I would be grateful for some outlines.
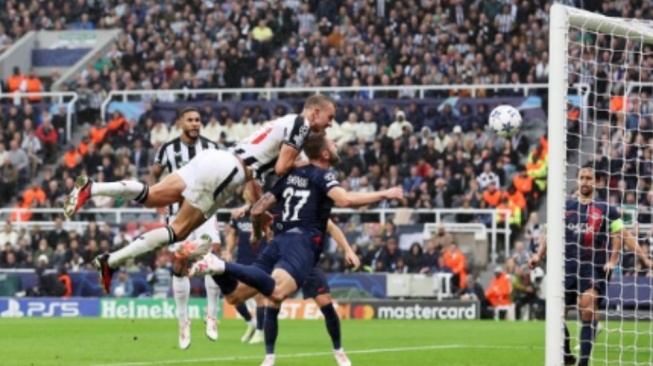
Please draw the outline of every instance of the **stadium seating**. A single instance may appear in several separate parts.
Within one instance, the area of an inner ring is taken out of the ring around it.
[[[40,151],[26,143],[22,151],[53,172],[45,174],[3,165],[1,204],[24,208],[59,207],[75,176],[83,171],[99,179],[144,179],[148,168],[139,166],[137,176],[129,175],[135,163],[129,148],[140,139],[150,164],[160,141],[153,137],[154,131],[174,129],[174,113],[181,105],[197,105],[217,119],[222,133],[219,142],[228,147],[249,121],[255,125],[276,115],[298,111],[304,94],[276,93],[274,100],[264,100],[264,94],[247,93],[219,103],[213,95],[191,92],[198,88],[362,86],[361,91],[330,93],[339,102],[338,124],[332,133],[342,148],[343,162],[338,168],[342,182],[356,191],[398,184],[406,187],[407,199],[403,202],[384,202],[381,207],[449,208],[454,207],[488,208],[476,181],[486,162],[500,179],[502,192],[511,184],[513,174],[526,162],[529,152],[539,144],[546,103],[524,110],[524,133],[509,145],[482,130],[489,111],[496,104],[531,105],[533,96],[545,96],[533,88],[526,97],[521,88],[495,89],[491,84],[546,82],[548,77],[545,53],[547,16],[543,6],[513,5],[512,13],[515,19],[528,20],[532,26],[501,29],[492,23],[496,12],[491,2],[430,3],[417,10],[418,2],[386,2],[385,17],[378,17],[377,9],[357,0],[349,7],[342,0],[301,4],[297,1],[284,0],[240,5],[230,1],[192,2],[182,5],[161,6],[148,2],[95,2],[71,13],[56,9],[43,19],[34,10],[31,28],[53,29],[63,26],[74,29],[101,29],[119,26],[124,32],[113,48],[66,86],[84,97],[77,103],[72,141],[66,141],[63,111],[46,103],[29,103],[16,108],[3,103],[0,115],[2,145],[9,152],[11,141],[18,137],[22,146],[32,130],[50,120],[57,134],[57,149]],[[138,105],[137,114],[100,115],[99,103],[109,90],[151,90],[152,94],[127,97]],[[412,89],[383,91],[364,89],[368,86],[489,85],[473,93],[459,86],[446,90],[426,91],[422,99]],[[34,200],[27,205],[19,199],[34,178],[46,194],[46,200]],[[394,138],[392,124],[401,113],[412,127],[412,132]],[[257,19],[266,19],[273,36],[268,40],[258,38]],[[4,20],[7,37],[15,41],[26,30],[13,27],[10,19]],[[97,207],[131,207],[129,202],[95,201]],[[358,134],[365,120],[376,126],[372,135]],[[111,215],[87,214],[82,218],[111,222]],[[125,216],[131,222],[155,221],[155,216]],[[187,89],[187,93],[170,97],[164,89]],[[468,220],[489,225],[488,217],[477,215]],[[348,235],[357,239],[374,235],[357,231]],[[51,219],[52,214],[38,214],[31,219]],[[232,131],[225,128],[228,118],[234,121]],[[360,240],[363,257],[369,243]],[[230,204],[231,208],[242,202],[235,196]],[[374,152],[375,141],[381,146],[380,155]],[[331,263],[338,260],[335,254],[327,254]],[[127,166],[120,157],[127,155],[131,160]],[[433,219],[420,216],[418,223]],[[417,167],[417,175],[411,175],[411,167]],[[21,153],[10,155],[22,161]],[[86,13],[90,20],[80,22]],[[32,119],[31,129],[24,121]],[[472,170],[465,176],[468,163]],[[353,123],[347,122],[353,112]]]

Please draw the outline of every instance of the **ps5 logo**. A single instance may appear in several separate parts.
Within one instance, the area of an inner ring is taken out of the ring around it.
[[[8,299],[6,309],[0,313],[0,317],[75,317],[80,316],[80,304],[77,302],[72,302],[41,300],[20,300]]]

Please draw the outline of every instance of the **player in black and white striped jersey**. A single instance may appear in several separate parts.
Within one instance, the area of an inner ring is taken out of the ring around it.
[[[162,145],[156,154],[154,163],[151,169],[153,183],[157,183],[165,170],[171,173],[177,171],[187,164],[200,152],[211,149],[218,149],[218,144],[200,136],[201,123],[199,111],[195,108],[182,108],[178,114],[178,122],[182,131],[182,135]],[[188,302],[190,295],[190,282],[187,276],[188,260],[173,256],[173,278],[172,285],[179,323],[179,347],[186,350],[191,343],[190,322],[187,313]],[[210,276],[205,276],[205,285],[207,294],[206,335],[211,340],[216,341],[218,337],[216,317],[219,292],[219,288]],[[189,236],[189,240],[198,240],[203,234],[211,238],[213,247],[220,247],[220,236],[218,232],[218,223],[215,215],[213,215]],[[168,217],[166,217],[166,224],[174,221],[181,205],[176,202],[168,207]],[[174,253],[177,249],[181,242],[170,245],[170,251]]]
[[[314,95],[307,99],[301,114],[290,114],[268,122],[263,127],[228,151],[210,149],[201,152],[180,169],[167,176],[160,182],[151,186],[135,181],[103,182],[95,183],[85,176],[77,177],[74,188],[64,203],[64,215],[69,218],[82,208],[85,202],[93,196],[105,196],[135,201],[147,207],[164,207],[176,202],[182,202],[177,216],[173,222],[166,227],[149,231],[125,247],[111,253],[104,253],[95,258],[93,264],[99,273],[102,286],[106,293],[110,291],[113,274],[125,261],[187,238],[196,229],[217,212],[227,199],[235,194],[237,189],[244,187],[256,201],[261,197],[260,187],[256,182],[264,179],[269,174],[284,175],[297,165],[296,159],[306,139],[311,132],[322,132],[331,125],[336,111],[335,103],[325,95]],[[188,248],[190,258],[202,257],[210,247],[210,239],[202,235],[199,240],[190,241],[181,248]]]

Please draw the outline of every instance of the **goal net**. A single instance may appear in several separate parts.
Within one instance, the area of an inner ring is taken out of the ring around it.
[[[653,27],[646,21],[614,18],[556,4],[551,8],[549,83],[549,120],[547,224],[546,366],[569,364],[573,359],[593,365],[653,365],[653,323],[651,319],[652,290],[650,272],[641,266],[642,262],[634,253],[636,236],[649,237],[653,204],[652,175],[653,128],[651,122],[653,111],[653,78]],[[590,95],[584,99],[574,94],[570,86],[578,83],[589,85]],[[611,271],[604,271],[604,263],[611,261],[613,249],[620,247],[617,267]],[[633,234],[632,241],[614,239],[613,233],[623,233],[623,229]],[[580,172],[591,172],[594,182],[578,178]],[[565,325],[570,335],[570,348],[564,350]],[[649,252],[642,240],[639,249]]]

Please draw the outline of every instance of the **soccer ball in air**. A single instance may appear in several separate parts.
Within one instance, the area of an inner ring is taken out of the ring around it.
[[[515,135],[518,133],[522,123],[522,119],[521,115],[517,109],[509,105],[500,105],[492,110],[489,116],[489,126],[499,137],[510,137]]]

